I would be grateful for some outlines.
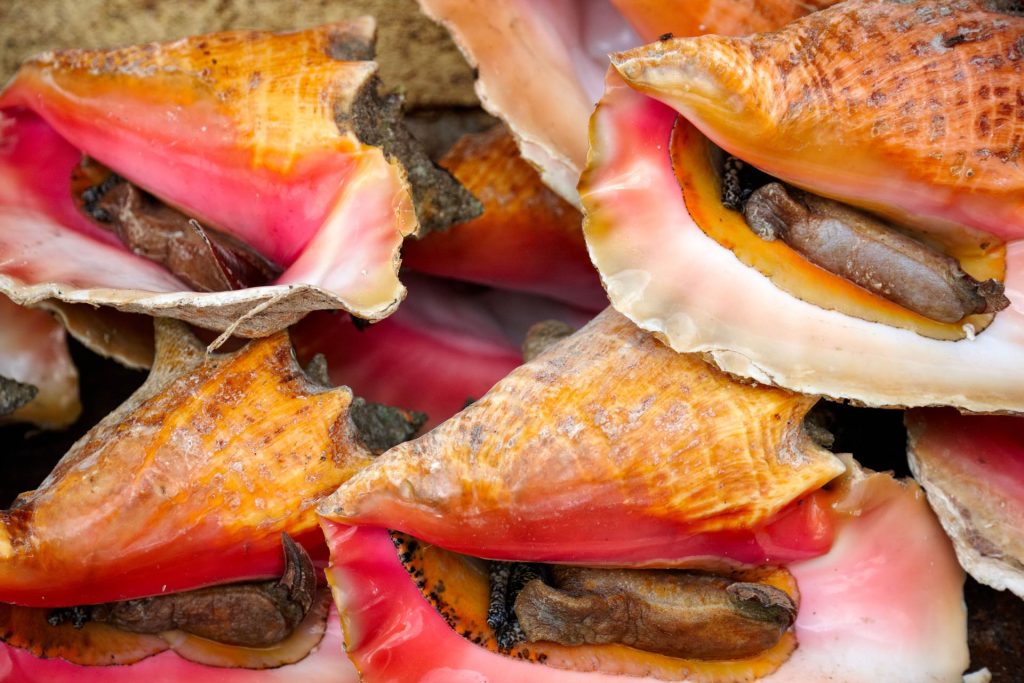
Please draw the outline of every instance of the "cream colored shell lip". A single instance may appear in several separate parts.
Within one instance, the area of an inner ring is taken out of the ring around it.
[[[614,307],[679,352],[699,352],[726,372],[805,393],[817,394],[870,406],[903,407],[946,405],[976,413],[1024,412],[1024,241],[1007,245],[1006,293],[1011,303],[984,332],[955,343],[926,338],[910,331],[862,320],[809,304],[775,287],[768,278],[741,263],[731,251],[712,240],[694,222],[686,208],[666,151],[675,111],[628,88],[616,75],[609,75],[607,91],[591,122],[592,148],[580,187],[588,248]]]
[[[972,459],[981,455],[985,449],[980,447],[974,454],[961,454],[936,449],[936,438],[928,434],[929,422],[942,419],[935,416],[926,417],[910,412],[905,419],[908,429],[908,463],[914,477],[924,489],[931,507],[953,545],[960,565],[976,580],[997,590],[1008,590],[1024,599],[1024,556],[1019,555],[1024,540],[1012,513],[1014,499],[1006,496],[1006,490],[990,481],[978,481],[967,475],[956,465],[959,458]],[[983,466],[994,480],[999,477],[998,467],[988,464]],[[1019,418],[994,418],[1001,420],[1015,420]],[[974,428],[984,428],[976,423]]]

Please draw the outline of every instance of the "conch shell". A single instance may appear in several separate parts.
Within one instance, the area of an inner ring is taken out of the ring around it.
[[[511,132],[499,124],[486,132],[465,135],[439,162],[484,204],[484,212],[480,217],[408,242],[403,249],[403,267],[429,274],[542,295],[595,311],[603,310],[607,301],[586,249],[581,227],[582,217],[578,210],[543,184],[537,171],[521,157]]]
[[[849,683],[959,681],[969,661],[966,643],[966,612],[961,598],[963,576],[947,540],[919,489],[911,482],[902,483],[885,474],[863,473],[851,462],[851,471],[829,498],[826,515],[836,518],[836,542],[825,555],[787,565],[799,588],[801,607],[794,627],[799,647],[765,682],[780,683],[833,680]],[[496,654],[464,638],[427,602],[401,563],[386,529],[348,526],[323,519],[323,526],[333,558],[327,575],[344,622],[347,651],[366,683],[400,680],[529,680],[541,683],[610,683],[663,680],[664,669],[653,667],[644,675],[611,675],[592,670],[568,670]],[[455,576],[445,589],[446,600],[455,600],[461,582]],[[729,662],[715,680],[729,679]]]
[[[842,462],[812,441],[803,428],[803,417],[818,399],[769,388],[739,384],[695,357],[672,352],[609,308],[577,333],[510,374],[473,405],[419,439],[395,447],[343,485],[319,506],[322,515],[338,522],[389,526],[439,546],[481,557],[556,562],[672,566],[712,555],[742,562],[784,561],[823,553],[830,541],[829,529],[818,525],[816,502],[799,500],[846,470]]]
[[[25,421],[47,428],[59,428],[68,426],[77,418],[81,410],[78,388],[78,373],[69,354],[64,327],[45,311],[22,308],[0,294],[0,422]]]
[[[353,396],[347,388],[330,389],[309,379],[296,363],[284,332],[258,341],[230,354],[212,357],[178,322],[159,320],[156,361],[147,381],[123,404],[78,441],[39,488],[19,496],[11,509],[0,513],[0,601],[29,606],[57,606],[101,603],[186,590],[217,583],[279,576],[282,570],[281,533],[285,532],[314,552],[320,545],[315,503],[372,458],[350,417]]]
[[[954,544],[961,565],[978,581],[1000,590],[1009,590],[1024,599],[1024,476],[1024,419],[1006,416],[964,416],[947,409],[909,411],[905,417],[908,430],[908,455],[912,472],[928,493],[928,499]]]
[[[608,76],[607,90],[592,122],[594,148],[580,186],[585,212],[584,226],[590,251],[614,307],[645,329],[652,331],[679,352],[701,352],[726,372],[798,391],[848,399],[875,406],[951,405],[976,412],[1024,411],[1024,348],[1020,343],[1024,327],[1024,241],[1007,244],[1005,286],[1010,303],[981,334],[956,342],[924,337],[911,330],[861,319],[803,301],[779,288],[757,270],[740,262],[729,248],[711,239],[699,226],[684,201],[669,154],[676,111],[626,86],[614,72]],[[850,3],[825,11],[834,14]]]
[[[675,108],[719,146],[769,174],[809,190],[882,213],[904,224],[923,225],[938,233],[972,227],[1007,241],[1024,238],[1024,169],[1017,162],[1024,121],[1016,115],[1024,18],[984,0],[966,0],[953,5],[935,0],[858,0],[809,15],[777,32],[741,38],[714,36],[675,38],[611,56],[613,65],[631,86]]]
[[[772,30],[799,16],[832,3],[828,0],[576,0],[554,3],[537,0],[419,0],[423,12],[446,27],[477,73],[476,91],[483,107],[509,125],[524,159],[540,169],[543,181],[567,201],[579,207],[576,185],[587,158],[587,120],[600,95],[608,52],[633,47],[670,31],[680,36],[707,33],[738,35],[755,30]]]
[[[374,22],[368,18],[288,34],[236,31],[121,49],[48,53],[27,61],[0,97],[0,291],[26,306],[53,298],[181,319],[207,328],[250,336],[263,336],[295,322],[310,310],[340,308],[372,321],[391,314],[405,293],[397,278],[400,244],[419,227],[411,188],[397,150],[386,147],[380,119],[377,89],[376,64],[372,62]],[[178,210],[241,241],[285,269],[269,286],[204,293],[193,292],[166,269],[129,251],[76,207],[69,188],[71,172],[86,154]]]

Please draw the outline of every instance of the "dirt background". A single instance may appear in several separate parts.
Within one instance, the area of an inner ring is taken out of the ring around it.
[[[364,15],[376,16],[378,23],[378,60],[385,85],[405,87],[408,105],[412,108],[475,104],[472,72],[444,30],[419,13],[415,0],[0,0],[0,82],[6,82],[25,58],[37,52],[54,49],[104,47],[179,38],[190,35],[237,28],[284,30],[302,28]]]

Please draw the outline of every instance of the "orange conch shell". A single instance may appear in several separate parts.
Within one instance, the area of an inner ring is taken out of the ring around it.
[[[1024,17],[979,0],[951,3],[934,0],[853,0],[798,20],[779,31],[743,38],[712,36],[671,39],[613,55],[612,63],[632,86],[674,107],[721,147],[769,173],[810,190],[869,208],[898,220],[943,232],[967,225],[1009,240],[1024,237],[1024,166],[1019,163],[1024,124],[1019,83],[1024,33]]]
[[[706,364],[697,356],[677,354],[609,308],[580,331],[511,373],[479,401],[421,438],[395,447],[349,481],[321,505],[321,515],[347,523],[385,525],[447,548],[483,557],[607,564],[678,564],[695,546],[691,542],[705,534],[739,535],[761,527],[789,504],[844,472],[844,463],[812,441],[803,428],[803,417],[818,399],[771,388],[740,384]],[[744,546],[739,561],[762,561],[773,552],[754,543]],[[696,554],[715,554],[704,544]]]
[[[88,604],[184,590],[215,583],[278,575],[281,569],[280,535],[285,531],[312,549],[319,545],[315,503],[371,459],[348,417],[352,394],[347,388],[329,389],[308,378],[296,362],[284,332],[255,342],[232,354],[206,357],[202,346],[178,323],[162,320],[158,322],[156,362],[146,383],[127,401],[79,440],[37,490],[21,495],[9,511],[0,512],[0,601],[33,606]]]

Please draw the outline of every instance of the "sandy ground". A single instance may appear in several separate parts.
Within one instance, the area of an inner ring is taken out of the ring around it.
[[[476,101],[472,88],[472,73],[444,31],[419,13],[415,0],[0,0],[0,82],[6,82],[23,59],[37,52],[51,49],[102,47],[171,39],[232,28],[293,29],[369,14],[378,20],[378,58],[384,83],[392,87],[402,85],[406,90],[409,108],[451,105],[473,105]]]

